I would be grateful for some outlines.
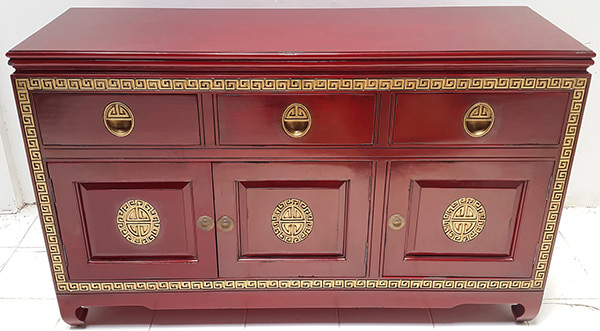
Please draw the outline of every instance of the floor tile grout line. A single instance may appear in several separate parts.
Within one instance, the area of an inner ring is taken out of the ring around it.
[[[34,223],[39,219],[39,215],[36,213],[33,221],[29,226],[17,244],[16,247],[8,247],[10,248],[14,248],[6,262],[0,269],[0,274],[8,264],[20,246],[25,237],[30,230]],[[24,207],[23,208],[18,211],[21,212]]]
[[[151,319],[148,327],[148,331],[150,331],[152,327],[157,311],[155,310],[153,310],[152,318]]]
[[[7,216],[12,216],[17,215],[23,211],[23,209],[24,209],[30,206],[35,206],[36,210],[37,208],[37,203],[33,202],[35,203],[23,203],[21,207],[17,208],[17,210],[13,212],[4,213],[0,213],[0,217]]]
[[[30,301],[41,300],[50,301],[54,301],[57,299],[53,298],[44,298],[26,297],[0,297],[0,300],[25,300]]]
[[[62,319],[60,316],[59,316],[52,330],[56,331],[58,327],[59,326]]]
[[[33,220],[27,229],[24,234],[19,241],[17,248],[20,247],[20,246],[27,235],[31,230],[33,226],[39,219],[39,215],[35,214],[35,216]]]
[[[427,310],[430,321],[431,324],[433,329],[435,329],[435,323],[433,317],[433,315],[431,311],[431,308],[427,308]]]
[[[39,215],[36,214],[35,217],[34,221],[32,222],[27,230],[19,242],[17,246],[17,248],[36,248],[40,249],[40,247],[21,247],[21,245],[23,242],[28,233],[32,230],[33,226],[39,221]],[[46,250],[45,243],[44,241],[44,245],[43,249]],[[45,241],[45,238],[42,239]]]
[[[585,304],[569,303],[556,302],[554,303],[550,303],[548,304],[560,305],[564,305],[574,307],[583,307],[591,309],[596,311],[600,311],[600,308],[593,306]]]
[[[571,251],[574,254],[573,259],[583,270],[586,275],[590,275],[586,267],[586,264],[578,258],[579,255],[576,248],[571,245],[560,229],[558,232],[560,236]]]
[[[12,251],[9,256],[6,260],[6,262],[0,268],[0,274],[8,264],[14,255],[17,249],[17,247],[9,247],[13,250]]]
[[[600,297],[585,297],[571,298],[573,297],[568,298],[564,297],[566,298],[545,298],[544,297],[543,302],[553,302],[563,300],[569,301],[580,300],[600,300]]]

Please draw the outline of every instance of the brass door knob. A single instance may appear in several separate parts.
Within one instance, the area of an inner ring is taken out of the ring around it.
[[[201,230],[204,231],[209,231],[213,229],[214,227],[214,219],[209,216],[204,215],[204,216],[199,217],[197,221],[196,222],[197,227]]]
[[[401,215],[397,214],[393,214],[388,220],[388,225],[390,229],[395,230],[399,230],[403,228],[406,224],[406,220]]]
[[[289,136],[293,138],[298,138],[302,137],[307,134],[311,127],[312,121],[310,112],[306,106],[300,103],[292,103],[285,109],[282,115],[282,127],[285,133]]]
[[[116,101],[108,104],[104,109],[103,118],[106,129],[112,134],[118,137],[124,137],[128,135],[132,132],[134,125],[134,118],[133,113],[128,105],[122,102]]]
[[[234,223],[233,219],[227,216],[221,216],[217,221],[217,227],[220,231],[227,232],[233,230],[234,224]]]
[[[469,136],[477,138],[478,137],[482,137],[488,133],[491,130],[495,120],[495,114],[493,108],[489,104],[482,102],[478,102],[470,107],[465,114],[463,120],[463,127],[465,131]]]

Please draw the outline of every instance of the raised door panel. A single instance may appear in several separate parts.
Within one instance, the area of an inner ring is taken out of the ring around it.
[[[554,161],[509,161],[401,162],[390,162],[387,217],[383,271],[384,276],[463,277],[531,277],[536,249],[544,221],[549,183],[554,165]]]
[[[212,217],[212,187],[210,163],[69,163],[51,162],[48,167],[56,198],[57,217],[67,256],[69,277],[74,280],[113,279],[192,278],[207,278],[216,277],[215,233],[213,229],[201,230],[197,225],[197,219],[204,215]]]
[[[229,216],[233,221],[233,226],[217,231],[219,270],[219,277],[257,277],[364,276],[366,272],[366,262],[365,257],[369,225],[369,184],[372,168],[372,162],[300,162],[296,163],[271,162],[267,163],[214,163],[215,207],[217,217]]]

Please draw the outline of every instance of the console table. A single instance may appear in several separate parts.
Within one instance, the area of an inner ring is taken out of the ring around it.
[[[323,307],[451,307],[462,304],[511,303],[516,320],[534,319],[540,306],[578,134],[594,53],[526,7],[464,7],[460,8],[207,10],[193,9],[70,9],[7,53],[15,72],[12,79],[57,297],[63,319],[71,325],[83,325],[88,306],[145,306],[152,309],[192,309]]]

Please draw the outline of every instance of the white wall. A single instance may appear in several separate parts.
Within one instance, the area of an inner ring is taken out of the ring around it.
[[[162,1],[154,0],[107,0],[103,1],[85,0],[54,0],[50,1],[28,0],[11,1],[7,0],[0,0],[0,53],[5,54],[8,50],[70,7],[183,7],[187,8],[216,7],[390,7],[415,6],[444,6],[527,5],[567,32],[593,50],[600,54],[600,0],[557,0],[553,1],[541,0],[514,0],[496,1],[474,0],[372,0],[339,0],[221,0],[205,1],[183,0]],[[7,64],[7,58],[0,55],[0,213],[14,210],[24,203],[34,202],[34,195],[28,172],[24,148],[18,123],[17,112],[11,88],[9,76],[12,70]],[[566,201],[567,205],[591,206],[600,204],[600,153],[597,152],[595,143],[600,140],[600,89],[597,64],[590,69],[594,77],[592,81]]]

